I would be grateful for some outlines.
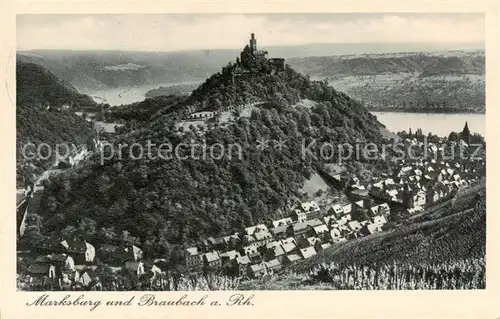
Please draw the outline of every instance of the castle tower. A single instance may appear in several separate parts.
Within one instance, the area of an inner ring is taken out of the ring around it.
[[[255,35],[254,33],[251,33],[251,37],[249,43],[249,48],[251,53],[254,54],[257,50],[257,44],[256,40]]]

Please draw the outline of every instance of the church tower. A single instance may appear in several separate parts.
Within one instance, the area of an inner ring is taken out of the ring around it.
[[[466,122],[462,132],[461,135],[461,139],[465,141],[468,144],[470,144],[470,131],[468,127],[468,123]]]

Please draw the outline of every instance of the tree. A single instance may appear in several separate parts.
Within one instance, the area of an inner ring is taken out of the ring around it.
[[[451,132],[448,137],[448,140],[453,142],[457,142],[460,138],[459,134],[456,132]]]

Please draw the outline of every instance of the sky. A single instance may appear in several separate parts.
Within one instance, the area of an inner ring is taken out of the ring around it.
[[[208,49],[240,49],[252,31],[257,35],[258,44],[264,46],[276,46],[299,45],[311,43],[484,43],[485,35],[485,22],[483,14],[458,13],[434,14],[430,13],[420,14],[372,14],[354,13],[314,14],[110,14],[88,15],[61,14],[55,15],[17,15],[17,50],[47,49],[98,50],[166,51]]]

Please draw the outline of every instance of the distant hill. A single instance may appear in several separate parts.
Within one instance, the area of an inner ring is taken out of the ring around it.
[[[21,62],[35,63],[43,66],[60,78],[69,82],[81,92],[89,92],[111,88],[149,85],[154,84],[160,85],[202,81],[219,70],[228,61],[232,60],[239,54],[239,50],[233,49],[209,49],[205,50],[148,52],[126,51],[91,51],[45,50],[19,51],[16,59]],[[484,44],[469,43],[464,44],[400,43],[350,43],[312,44],[285,46],[272,46],[264,44],[269,52],[270,57],[297,58],[323,56],[329,56],[371,54],[391,52],[415,52],[461,50],[475,50],[484,48]],[[290,64],[299,71],[303,71],[296,63]]]
[[[185,95],[189,95],[192,91],[198,87],[198,85],[196,84],[180,84],[182,85],[162,86],[151,90],[147,92],[146,92],[145,96],[148,98],[159,97],[157,96],[178,95],[180,96]]]
[[[95,106],[95,102],[88,96],[80,93],[68,82],[60,79],[42,66],[32,63],[16,63],[16,99],[18,105],[36,105],[43,104],[44,106],[48,105],[58,107],[64,105],[71,105],[75,107],[84,107]]]
[[[336,88],[363,102],[371,110],[417,112],[438,112],[442,113],[463,112],[485,112],[485,61],[484,52],[466,52],[458,52],[415,54],[407,53],[353,56],[335,56],[298,58],[289,60],[290,65],[313,78],[326,80]]]
[[[140,86],[151,84],[163,84],[167,83],[178,84],[185,82],[200,81],[204,79],[221,68],[228,60],[232,60],[236,54],[232,51],[221,50],[216,52],[208,51],[162,52],[133,52],[111,51],[64,51],[40,50],[42,51],[19,52],[17,56],[18,61],[36,63],[43,66],[62,79],[71,83],[82,92],[88,92],[110,88]]]
[[[472,53],[456,52],[454,53],[442,53],[428,54],[424,53],[416,54],[391,54],[369,55],[343,56],[331,56],[315,57],[293,58],[287,61],[290,65],[299,71],[314,77],[343,76],[362,76],[395,73],[419,73],[425,75],[452,75],[469,74],[484,75],[485,71],[485,65],[484,52]]]

